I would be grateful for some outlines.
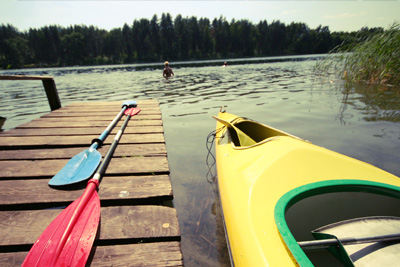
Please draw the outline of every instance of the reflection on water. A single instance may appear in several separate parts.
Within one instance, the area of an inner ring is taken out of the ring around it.
[[[399,88],[389,87],[385,85],[367,85],[356,84],[346,89],[340,88],[343,94],[342,102],[338,118],[341,118],[347,109],[347,105],[351,105],[353,109],[359,111],[363,114],[362,119],[366,121],[377,121],[400,122],[400,112],[399,108],[400,104],[400,92]],[[346,123],[344,119],[342,123]]]
[[[294,59],[242,61],[230,62],[228,67],[221,68],[223,61],[202,62],[198,64],[188,63],[171,64],[176,76],[167,80],[162,77],[163,64],[132,65],[66,68],[8,71],[0,71],[0,74],[25,74],[54,76],[63,107],[71,102],[140,99],[159,99],[162,111],[168,156],[175,198],[174,204],[177,209],[182,233],[182,248],[186,266],[230,266],[223,231],[216,184],[208,182],[206,176],[209,170],[205,161],[207,155],[206,138],[215,128],[215,121],[210,117],[217,114],[221,106],[225,106],[228,112],[254,119],[311,141],[316,144],[370,163],[400,176],[400,160],[397,155],[400,148],[400,91],[388,88],[377,90],[367,87],[355,86],[346,91],[342,82],[333,78],[321,79],[312,74],[316,62],[314,57],[300,57]],[[7,118],[2,129],[10,129],[36,118],[50,111],[41,81],[0,81],[0,116]]]
[[[369,121],[375,121],[380,120],[392,122],[400,122],[400,112],[399,108],[400,104],[400,89],[386,86],[365,86],[357,85],[353,88],[355,92],[360,95],[359,99],[363,104],[356,108],[362,111],[365,116],[363,119]]]

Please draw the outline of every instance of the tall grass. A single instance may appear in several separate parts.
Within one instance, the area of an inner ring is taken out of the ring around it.
[[[323,60],[317,63],[316,70],[318,73],[334,71],[347,81],[352,82],[365,82],[371,84],[380,84],[396,86],[400,86],[400,23],[394,23],[389,29],[371,36],[365,41],[355,44],[346,47],[342,46],[335,49]]]

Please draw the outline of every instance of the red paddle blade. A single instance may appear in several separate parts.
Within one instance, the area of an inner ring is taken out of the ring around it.
[[[141,110],[141,109],[136,107],[134,108],[130,108],[126,109],[124,113],[126,116],[131,115],[129,116],[133,116],[139,113]]]
[[[88,200],[79,217],[76,221],[62,250],[54,266],[85,266],[88,258],[97,232],[100,216],[100,201],[97,193],[95,190],[88,196]],[[76,213],[82,203],[81,201],[85,194],[72,203],[57,216],[36,241],[21,266],[52,266],[53,256],[56,251],[58,246],[69,226],[71,219]]]

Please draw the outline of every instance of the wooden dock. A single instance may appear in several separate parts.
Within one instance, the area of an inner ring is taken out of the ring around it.
[[[101,202],[101,221],[88,266],[182,266],[183,262],[180,243],[180,233],[176,210],[172,206],[173,191],[170,179],[161,113],[158,102],[154,100],[137,101],[142,112],[132,117],[121,139],[99,188],[99,195]],[[11,130],[0,133],[0,266],[20,266],[32,245],[47,226],[61,211],[60,207],[65,207],[80,196],[86,186],[85,182],[67,190],[59,190],[48,187],[48,182],[68,161],[72,157],[90,146],[92,140],[100,135],[121,109],[122,100],[118,102],[87,102],[71,104]],[[116,133],[122,124],[123,117],[98,151],[104,156]]]

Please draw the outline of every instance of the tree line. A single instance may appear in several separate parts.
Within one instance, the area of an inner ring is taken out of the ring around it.
[[[146,19],[134,20],[132,25],[125,24],[122,28],[116,28],[109,31],[93,26],[77,25],[66,27],[52,25],[21,32],[10,24],[0,26],[0,69],[12,68],[111,64],[169,61],[254,57],[314,54],[326,53],[338,45],[353,43],[377,32],[383,32],[383,28],[364,28],[356,32],[330,32],[329,27],[319,26],[312,30],[304,23],[292,23],[287,25],[277,20],[270,23],[264,20],[255,25],[247,19],[227,21],[224,17],[216,18],[211,21],[207,18],[187,17],[177,16],[173,19],[169,13],[163,13],[160,19],[155,14],[151,20]]]

